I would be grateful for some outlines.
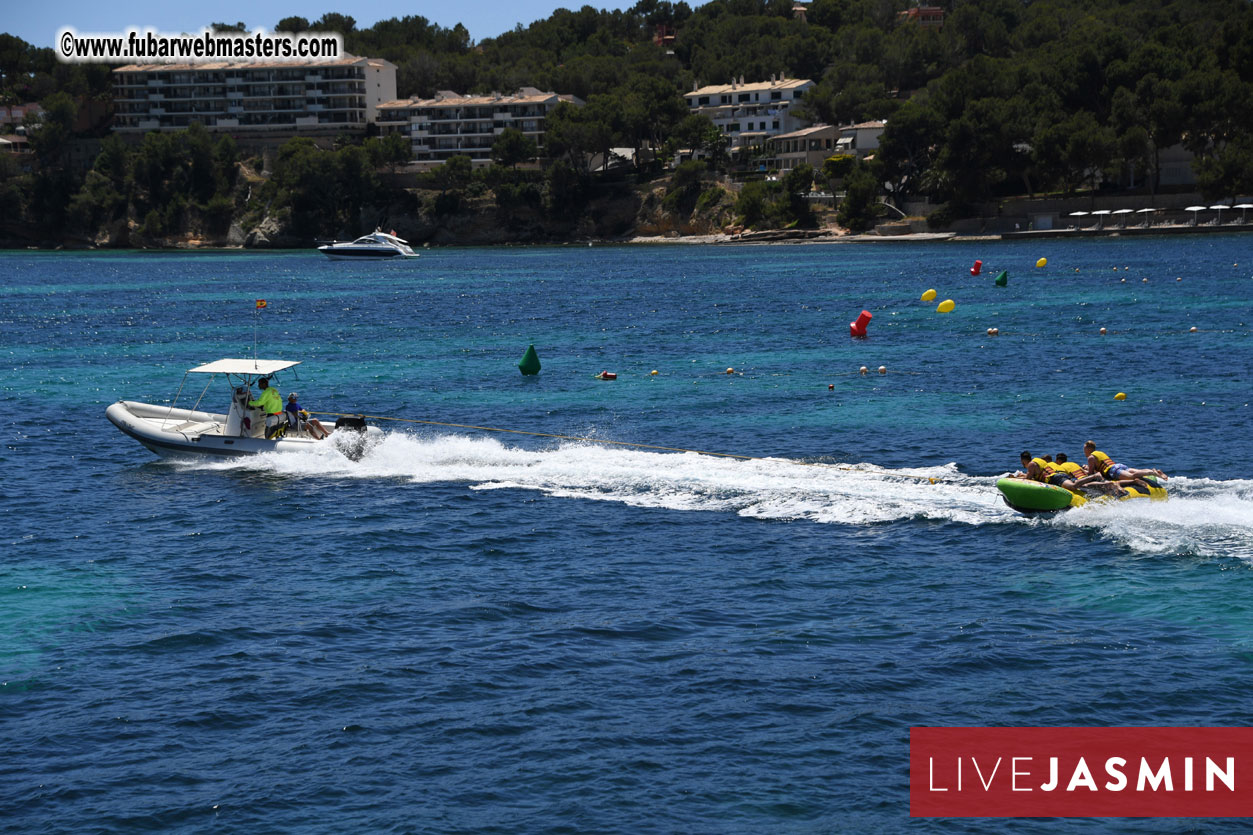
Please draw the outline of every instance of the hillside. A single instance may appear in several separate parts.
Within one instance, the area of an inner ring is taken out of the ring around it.
[[[387,175],[406,152],[371,139],[320,153],[298,144],[248,191],[242,188],[235,156],[210,173],[220,140],[148,139],[132,152],[106,143],[92,171],[69,165],[72,137],[101,129],[82,125],[80,102],[108,96],[108,68],[57,64],[48,51],[0,34],[0,95],[10,102],[41,100],[46,119],[30,136],[37,163],[29,173],[0,157],[0,198],[7,236],[45,240],[73,236],[98,239],[101,229],[138,229],[145,240],[252,229],[268,219],[303,240],[367,232],[379,217],[405,217],[433,239],[472,229],[488,208],[508,222],[484,234],[546,240],[623,227],[627,212],[616,205],[623,184],[645,206],[653,183],[679,148],[705,153],[708,169],[696,179],[731,173],[764,177],[737,198],[734,222],[757,228],[811,223],[794,196],[812,184],[772,185],[763,175],[768,157],[750,152],[731,157],[712,121],[689,114],[681,94],[695,84],[779,74],[818,82],[800,106],[812,120],[838,124],[885,118],[888,124],[873,158],[837,172],[847,195],[840,222],[856,230],[877,223],[877,203],[928,199],[938,223],[978,215],[1007,197],[1043,194],[1070,196],[1100,192],[1146,195],[1186,185],[1210,200],[1253,195],[1253,3],[1244,0],[993,0],[979,3],[941,2],[942,26],[922,25],[904,0],[814,0],[798,15],[791,0],[713,0],[703,5],[642,0],[627,10],[559,9],[548,18],[475,45],[460,26],[445,30],[418,16],[390,19],[362,29],[346,14],[278,20],[275,28],[340,30],[350,51],[396,62],[400,95],[430,95],[439,88],[483,93],[529,85],[578,95],[587,105],[560,108],[550,116],[542,170],[519,174],[505,160],[490,173],[447,166],[410,190],[388,186]],[[587,160],[615,146],[651,152],[621,184],[589,169]],[[1163,179],[1162,151],[1180,146],[1193,155],[1192,184]],[[819,188],[835,179],[833,169],[816,179]],[[698,200],[704,187],[683,192]]]

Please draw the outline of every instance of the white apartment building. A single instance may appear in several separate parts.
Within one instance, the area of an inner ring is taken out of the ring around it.
[[[381,59],[344,56],[334,59],[297,62],[213,62],[209,63],[126,65],[113,70],[115,112],[113,129],[120,133],[139,133],[154,130],[180,130],[197,121],[211,131],[299,134],[336,133],[361,130],[376,119],[378,105],[396,98],[396,65]]]
[[[840,138],[836,145],[836,152],[842,154],[855,154],[860,160],[873,155],[879,146],[879,140],[884,131],[886,123],[880,120],[876,120],[845,126],[840,129]]]
[[[582,106],[583,101],[572,95],[541,91],[532,87],[522,87],[515,94],[463,95],[450,91],[438,91],[432,99],[415,98],[387,102],[379,107],[378,125],[386,132],[399,132],[411,139],[414,161],[431,168],[456,155],[467,155],[475,166],[490,163],[492,147],[498,136],[507,128],[515,128],[536,142],[540,156],[544,154],[545,119],[548,113],[562,101]]]
[[[767,137],[793,132],[807,125],[809,121],[800,119],[791,113],[792,108],[815,83],[810,80],[792,79],[772,76],[769,81],[744,83],[743,77],[729,84],[707,86],[694,89],[685,95],[690,111],[694,113],[708,116],[727,138],[729,149],[732,153],[752,147],[764,145]]]

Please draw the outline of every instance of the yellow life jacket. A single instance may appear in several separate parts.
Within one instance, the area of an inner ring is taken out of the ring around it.
[[[1042,477],[1046,482],[1051,476],[1064,471],[1060,465],[1054,462],[1046,462],[1042,468]]]
[[[1101,473],[1105,474],[1114,463],[1106,454],[1100,451],[1095,451],[1090,454],[1090,456],[1096,459]]]
[[[1036,476],[1036,480],[1042,481],[1046,479],[1045,468],[1051,466],[1050,462],[1046,462],[1043,458],[1035,457],[1031,459],[1030,463],[1034,463],[1040,470],[1040,474]]]
[[[1069,475],[1073,477],[1081,477],[1083,474],[1083,468],[1075,462],[1067,461],[1056,466]]]

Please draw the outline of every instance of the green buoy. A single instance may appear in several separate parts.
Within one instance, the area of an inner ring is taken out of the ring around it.
[[[1008,277],[1007,270],[1001,270],[995,278],[995,285],[998,286],[1003,287],[1007,286]]]
[[[538,374],[541,368],[541,363],[535,350],[534,345],[530,345],[517,365],[523,375],[534,375]]]

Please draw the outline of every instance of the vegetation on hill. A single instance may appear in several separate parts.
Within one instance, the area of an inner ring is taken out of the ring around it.
[[[875,157],[844,172],[848,201],[840,217],[852,228],[873,222],[875,193],[902,199],[927,196],[947,218],[975,212],[988,201],[1012,194],[1059,193],[1130,184],[1157,190],[1163,150],[1180,143],[1193,153],[1198,189],[1212,200],[1253,191],[1253,11],[1248,0],[1001,0],[974,3],[938,0],[946,15],[941,28],[923,27],[903,16],[907,0],[813,0],[799,19],[790,0],[712,0],[696,8],[666,0],[641,0],[627,10],[559,9],[547,18],[475,45],[462,25],[446,29],[418,16],[388,19],[361,30],[347,14],[274,21],[277,30],[335,30],[344,35],[349,52],[385,58],[397,64],[399,95],[432,96],[438,89],[488,93],[527,85],[580,96],[587,106],[560,109],[550,121],[550,168],[534,175],[515,171],[518,151],[502,152],[500,171],[472,176],[462,187],[436,189],[446,209],[477,183],[506,204],[571,213],[596,192],[587,159],[612,147],[651,148],[661,161],[678,147],[704,148],[713,171],[731,166],[709,121],[689,116],[681,94],[696,85],[781,75],[817,81],[802,107],[812,119],[838,124],[885,118],[888,124]],[[85,177],[60,165],[56,146],[65,144],[65,101],[54,101],[54,90],[82,99],[108,95],[108,67],[58,64],[48,51],[0,34],[0,98],[9,105],[34,99],[61,111],[32,133],[41,165],[33,175],[0,161],[0,206],[47,228],[117,213],[122,198],[129,216],[156,214],[164,225],[183,211],[204,212],[227,192],[193,193],[180,175],[170,174],[170,196],[151,197],[151,183],[128,186],[100,168]],[[267,189],[270,212],[287,211],[320,233],[361,223],[362,206],[395,201],[372,177],[375,159],[366,145],[324,159],[307,148],[286,150]],[[739,194],[738,214],[751,225],[807,223],[794,197],[797,182],[755,184]],[[286,176],[283,165],[313,163],[338,170],[343,195],[308,194],[318,178]],[[198,135],[173,141],[179,153],[191,153],[205,142]],[[674,205],[687,205],[691,182],[676,185]],[[640,178],[656,176],[640,153]],[[353,171],[361,171],[361,184],[348,186]]]

